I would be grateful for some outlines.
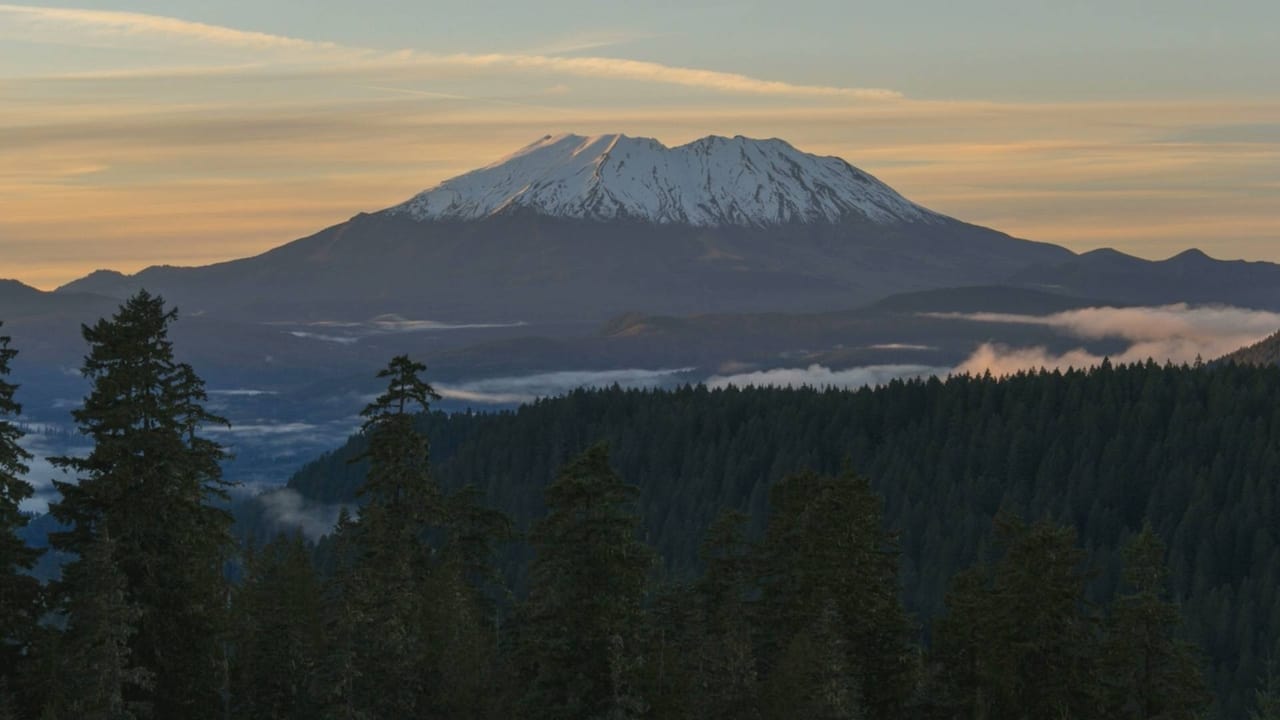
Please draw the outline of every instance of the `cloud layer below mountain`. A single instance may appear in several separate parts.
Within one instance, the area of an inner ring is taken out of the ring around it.
[[[1128,342],[1128,349],[1109,357],[1115,363],[1141,362],[1150,359],[1158,362],[1191,363],[1198,359],[1211,360],[1258,341],[1280,329],[1280,313],[1225,306],[1190,307],[1187,303],[1156,307],[1092,307],[1044,316],[986,313],[962,314],[937,314],[933,316],[982,322],[1046,326],[1083,341],[1120,340]],[[1044,347],[1013,348],[987,342],[954,370],[958,372],[1005,374],[1041,368],[1091,367],[1101,363],[1104,357],[1083,347],[1060,353],[1051,352]]]
[[[539,398],[557,396],[578,388],[608,387],[616,384],[625,388],[662,387],[679,382],[682,376],[692,372],[695,368],[640,369],[639,368],[599,371],[563,371],[520,376],[498,377],[452,384],[436,384],[437,391],[446,399],[483,405],[505,405],[531,402]]]
[[[1084,343],[1111,340],[1127,342],[1125,351],[1107,356],[1082,346],[1063,352],[1054,352],[1043,346],[1013,347],[996,343],[984,343],[956,367],[933,367],[918,365],[879,365],[836,370],[816,364],[803,368],[783,368],[711,377],[706,380],[708,387],[749,386],[847,388],[882,385],[894,379],[988,372],[998,376],[1029,370],[1097,367],[1105,358],[1114,363],[1132,363],[1150,360],[1180,364],[1215,359],[1265,338],[1280,329],[1280,313],[1225,306],[1192,307],[1184,303],[1157,307],[1094,307],[1041,316],[999,313],[929,313],[931,317],[987,323],[1045,326]]]
[[[783,368],[728,375],[716,375],[707,379],[706,383],[710,388],[743,387],[776,387],[851,388],[882,385],[895,379],[922,377],[933,375],[945,376],[950,368],[918,365],[879,365],[836,370],[816,364],[804,368]]]

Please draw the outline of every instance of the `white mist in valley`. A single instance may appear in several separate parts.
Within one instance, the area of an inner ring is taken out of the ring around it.
[[[498,377],[447,384],[436,383],[436,390],[446,399],[490,405],[505,405],[531,402],[540,398],[557,396],[579,388],[598,388],[616,385],[625,388],[640,388],[668,386],[679,382],[681,377],[693,372],[695,367],[646,369],[634,368],[596,371],[584,370],[559,371],[519,376]]]
[[[876,387],[896,379],[987,373],[1000,376],[1022,371],[1096,367],[1107,359],[1116,364],[1151,361],[1181,364],[1212,360],[1259,341],[1280,329],[1280,313],[1227,306],[1192,307],[1186,303],[1152,307],[1092,307],[1045,315],[1029,315],[1005,313],[925,313],[929,317],[979,323],[1030,325],[1051,328],[1064,336],[1085,341],[1120,340],[1128,343],[1123,351],[1109,355],[1095,353],[1083,346],[1056,353],[1043,346],[1018,347],[989,342],[980,344],[966,359],[954,366],[880,365],[835,369],[816,363],[802,368],[778,368],[726,375],[713,375],[705,381],[709,387],[793,387],[838,388]],[[875,347],[925,349],[929,347],[894,343]]]
[[[729,375],[716,375],[706,379],[706,385],[711,388],[744,387],[833,388],[852,388],[882,385],[896,379],[927,377],[933,375],[947,375],[949,368],[918,365],[880,365],[836,370],[817,364],[812,364],[805,368],[781,368]]]
[[[1257,342],[1280,330],[1280,313],[1227,306],[1192,307],[1185,303],[1155,307],[1093,307],[1041,316],[991,313],[945,313],[932,316],[988,323],[1035,325],[1054,329],[1066,336],[1088,341],[1112,339],[1129,342],[1126,350],[1107,356],[1112,363],[1129,363],[1150,360],[1180,364],[1214,359]],[[1097,367],[1105,358],[1082,347],[1055,354],[1044,347],[1013,347],[985,342],[966,360],[954,369],[958,373],[1005,375],[1024,370]]]

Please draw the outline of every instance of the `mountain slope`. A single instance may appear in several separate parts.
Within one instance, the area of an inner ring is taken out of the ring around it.
[[[1246,365],[1269,366],[1280,364],[1280,331],[1257,343],[1240,349],[1220,358],[1217,362],[1224,363],[1233,363]]]
[[[1013,239],[1000,233],[952,221],[939,225],[906,224],[888,225],[851,221],[764,227],[702,227],[623,221],[583,221],[518,212],[474,221],[417,221],[397,212],[366,215],[254,258],[200,268],[150,268],[124,281],[74,283],[67,287],[121,294],[146,285],[192,311],[226,312],[272,319],[365,319],[383,313],[450,321],[597,322],[626,311],[684,314],[707,312],[816,311],[846,308],[903,291],[995,282],[1035,262],[1070,257],[1066,250]]]
[[[93,312],[115,307],[116,301],[107,296],[76,292],[46,292],[26,285],[16,280],[2,279],[0,283],[0,321],[11,322],[18,320],[37,318],[71,312]]]
[[[403,204],[351,220],[255,257],[199,268],[152,267],[130,277],[101,271],[62,288],[121,296],[146,285],[187,310],[275,320],[363,320],[386,312],[431,320],[594,324],[627,311],[670,314],[776,311],[813,312],[848,308],[899,292],[997,282],[1033,265],[1059,263],[1074,256],[1064,248],[1025,241],[926,211],[842,160],[803,154],[782,141],[710,138],[669,150],[656,142],[610,135],[592,139],[566,136],[539,141],[501,162],[445,182]]]

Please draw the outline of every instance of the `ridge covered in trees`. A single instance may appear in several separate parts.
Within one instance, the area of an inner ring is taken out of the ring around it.
[[[1083,579],[1086,601],[1101,605],[1123,592],[1123,549],[1148,523],[1168,547],[1169,583],[1184,625],[1180,635],[1203,649],[1206,678],[1223,717],[1245,716],[1280,635],[1280,368],[1227,365],[1192,367],[1146,364],[1023,374],[1005,378],[967,376],[893,382],[882,388],[854,390],[775,389],[582,390],[503,413],[422,415],[418,427],[432,442],[435,475],[443,487],[476,486],[522,530],[546,511],[542,492],[562,463],[596,442],[607,442],[616,472],[637,487],[642,537],[656,550],[668,577],[690,580],[705,569],[698,550],[708,528],[723,509],[741,510],[749,539],[764,536],[773,484],[797,470],[837,475],[848,465],[882,497],[885,527],[897,531],[902,552],[900,572],[904,602],[929,645],[954,575],[991,556],[1000,543],[993,524],[999,512],[1073,528],[1091,573]],[[289,486],[316,503],[348,503],[365,472],[360,464],[348,464],[364,443],[359,439],[303,468]],[[529,549],[518,545],[502,561],[516,591],[523,592]],[[244,520],[250,525],[266,521],[260,509],[248,508]]]
[[[442,415],[428,410],[436,395],[419,363],[399,355],[379,375],[388,388],[365,408],[359,438],[296,476],[290,484],[314,502],[351,502],[318,547],[248,514],[254,539],[236,546],[219,463],[224,450],[201,433],[219,418],[206,412],[203,383],[191,367],[175,361],[166,331],[176,314],[144,291],[83,333],[90,347],[82,370],[93,386],[74,419],[93,446],[87,456],[55,460],[78,476],[51,508],[65,527],[52,546],[74,556],[59,580],[42,588],[26,574],[39,553],[1,542],[0,718],[759,718],[1194,718],[1204,716],[1271,718],[1278,703],[1274,667],[1264,662],[1276,636],[1276,467],[1280,459],[1280,369],[1105,365],[1096,371],[903,382],[856,392],[762,390],[584,391],[498,415]],[[27,495],[13,386],[3,381],[12,352],[0,339],[0,518],[8,538],[25,522],[17,503]]]
[[[1276,333],[1252,345],[1237,350],[1222,358],[1221,362],[1267,366],[1280,364],[1280,333]]]

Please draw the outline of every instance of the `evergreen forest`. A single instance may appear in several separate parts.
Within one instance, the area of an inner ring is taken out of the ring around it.
[[[53,460],[69,473],[50,512],[61,524],[50,545],[70,559],[56,580],[42,584],[29,574],[41,554],[19,540],[28,456],[19,444],[20,389],[7,374],[16,349],[0,338],[0,718],[330,718],[374,720],[408,718],[929,718],[1206,718],[1280,720],[1280,368],[1239,365],[1104,365],[1092,370],[904,381],[864,390],[707,389],[578,391],[507,412],[442,414],[423,364],[399,355],[377,374],[386,389],[364,408],[362,431],[343,447],[303,468],[288,485],[315,508],[342,506],[336,525],[316,543],[274,518],[263,503],[232,504],[220,464],[227,452],[206,431],[224,420],[207,412],[204,384],[193,367],[177,361],[167,331],[177,315],[145,291],[84,331],[89,392],[73,416],[91,451]]]

